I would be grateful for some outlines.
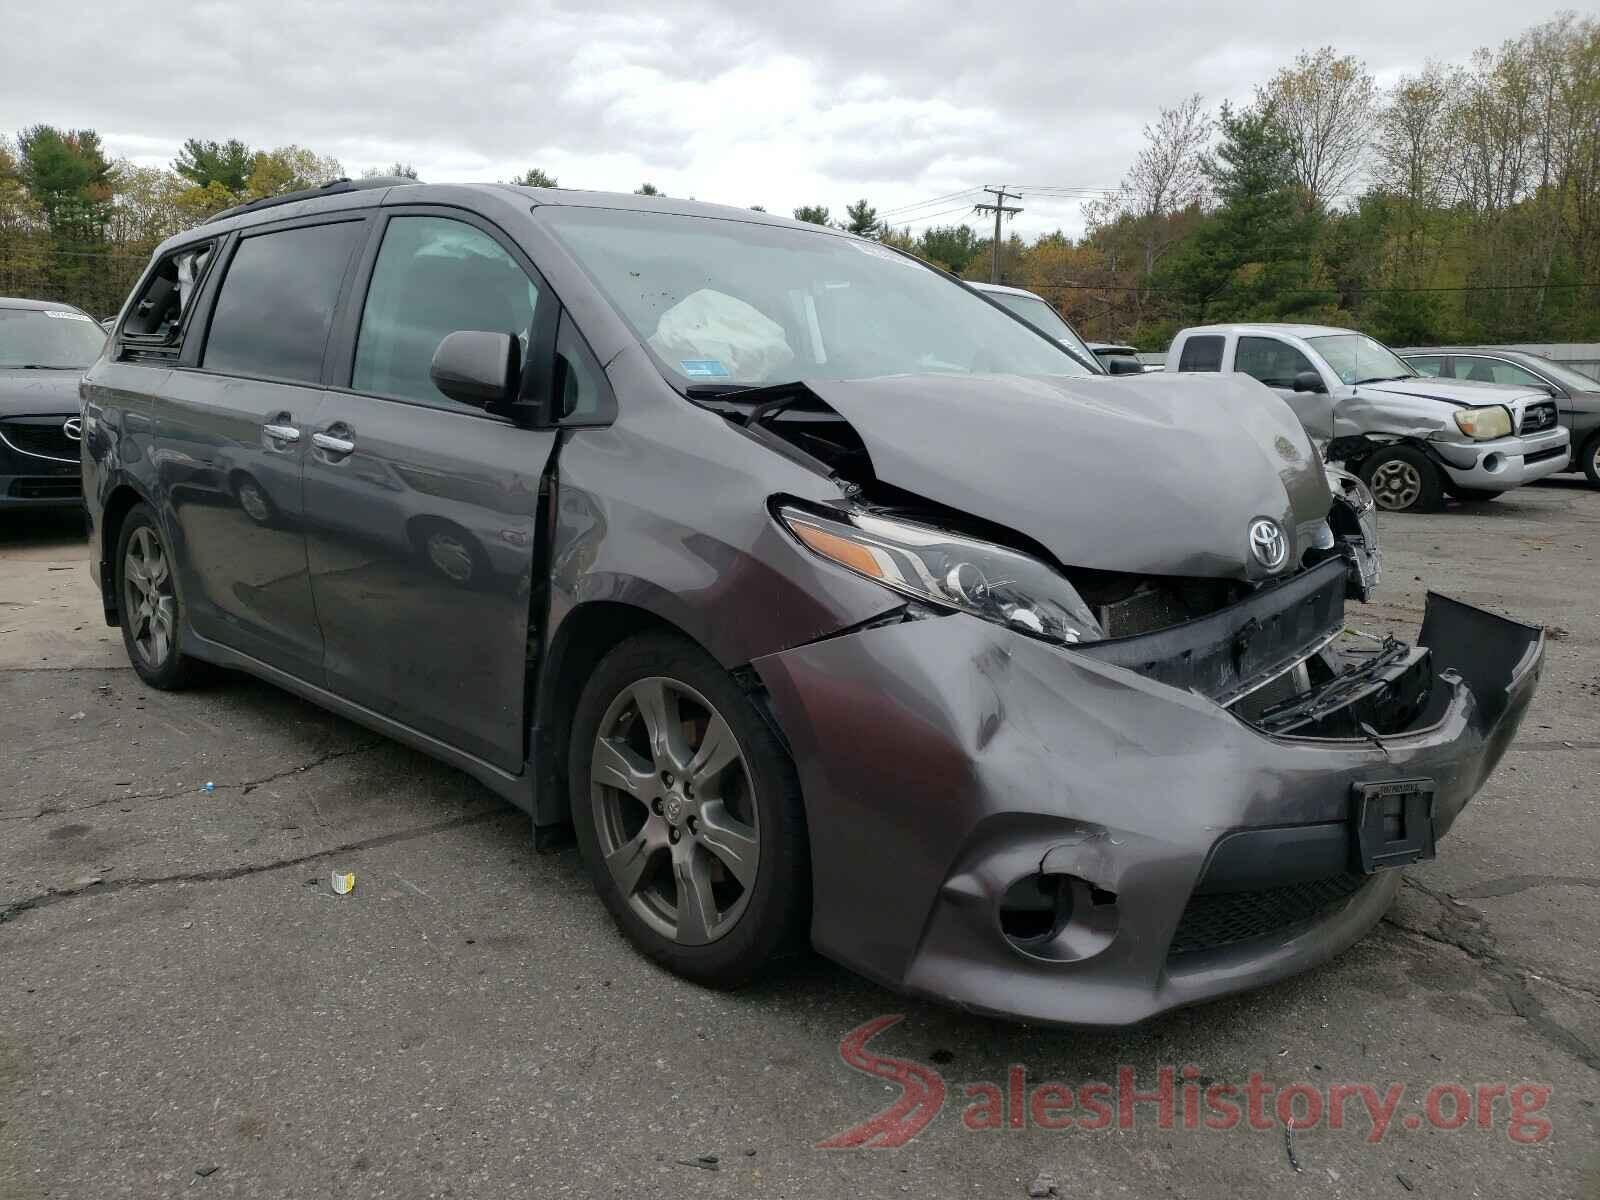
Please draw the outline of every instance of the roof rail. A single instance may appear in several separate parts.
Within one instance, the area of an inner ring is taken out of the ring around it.
[[[284,204],[325,195],[419,183],[419,180],[403,176],[378,176],[352,180],[347,177],[338,178],[316,187],[267,197],[228,208],[213,215],[200,224],[205,225],[238,215]]]

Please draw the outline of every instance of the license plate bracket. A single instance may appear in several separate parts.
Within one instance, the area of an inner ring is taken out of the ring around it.
[[[1434,815],[1436,784],[1432,779],[1403,779],[1355,784],[1355,814],[1357,850],[1361,872],[1367,874],[1436,858]]]

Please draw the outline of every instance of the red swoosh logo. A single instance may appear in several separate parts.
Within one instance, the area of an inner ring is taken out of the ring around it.
[[[903,1020],[905,1014],[891,1014],[872,1019],[847,1033],[840,1042],[839,1051],[842,1061],[854,1069],[897,1084],[903,1089],[901,1098],[878,1115],[818,1143],[817,1148],[891,1148],[901,1146],[914,1137],[938,1114],[944,1102],[945,1086],[941,1076],[929,1067],[911,1061],[874,1054],[864,1047],[873,1037]]]

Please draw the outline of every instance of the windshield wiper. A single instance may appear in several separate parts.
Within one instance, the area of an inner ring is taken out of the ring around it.
[[[1395,381],[1418,377],[1412,374],[1406,374],[1384,377],[1375,377],[1357,380],[1354,386],[1384,382]]]
[[[742,392],[758,390],[763,386],[759,384],[731,383],[701,384],[689,384],[684,390],[684,394],[691,399],[714,399]]]
[[[87,368],[70,365],[25,363],[27,364],[0,364],[0,369],[19,370],[82,370]]]

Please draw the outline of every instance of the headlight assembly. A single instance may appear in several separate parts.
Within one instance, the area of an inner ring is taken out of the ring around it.
[[[777,513],[789,530],[812,552],[898,592],[943,607],[959,610],[1052,642],[1067,644],[1097,640],[1104,636],[1096,620],[1070,583],[1041,561],[1001,546],[968,538],[932,527],[859,513],[830,518],[785,505]]]
[[[1513,427],[1510,411],[1504,406],[1496,405],[1458,410],[1454,415],[1455,423],[1462,432],[1475,440],[1489,440],[1510,436]]]

